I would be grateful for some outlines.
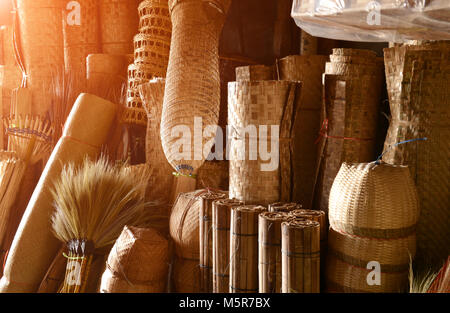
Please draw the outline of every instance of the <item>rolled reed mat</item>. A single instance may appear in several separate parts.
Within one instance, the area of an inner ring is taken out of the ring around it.
[[[352,293],[359,292],[405,292],[408,286],[408,277],[410,258],[414,258],[416,251],[416,235],[413,233],[408,236],[400,238],[392,238],[384,239],[355,236],[334,230],[330,227],[328,238],[328,252],[326,266],[326,286],[327,292],[348,292]],[[368,285],[368,274],[375,269],[369,266],[372,261],[378,262],[380,274],[380,284]]]
[[[264,212],[259,215],[258,253],[259,263],[259,293],[281,293],[282,286],[281,267],[281,223],[287,221],[289,217],[288,213],[284,212]]]
[[[200,293],[200,273],[199,260],[185,259],[181,257],[176,257],[174,262],[173,269],[173,281],[176,294],[177,293]]]
[[[110,251],[106,265],[106,269],[102,276],[100,290],[101,293],[137,293],[164,292],[168,273],[168,240],[160,235],[156,230],[149,228],[142,228],[125,226],[121,234]]]
[[[300,209],[302,207],[300,204],[292,202],[293,203],[277,202],[276,203],[272,203],[268,205],[268,211],[271,212],[283,212],[288,213],[294,210]]]
[[[201,118],[202,124],[198,127],[201,131],[208,125],[217,125],[219,119],[220,101],[220,81],[218,47],[219,39],[228,9],[231,4],[231,0],[188,1],[184,0],[169,0],[169,6],[173,28],[171,45],[161,126],[162,141],[165,154],[174,169],[184,174],[195,174],[203,163],[206,158],[204,151],[210,151],[214,143],[215,131],[211,132],[211,137],[203,136],[203,141],[191,139],[183,147],[183,155],[180,161],[180,152],[174,147],[179,139],[171,134],[174,127],[187,126],[194,138],[195,120]],[[204,77],[209,77],[205,81]],[[186,146],[190,146],[189,150]]]
[[[115,104],[90,94],[81,94],[75,103],[65,124],[62,137],[58,142],[49,159],[29,203],[12,244],[4,270],[4,275],[0,281],[0,292],[35,292],[42,280],[51,263],[54,256],[60,247],[60,243],[51,232],[49,217],[51,213],[53,200],[50,191],[55,179],[59,177],[63,166],[71,162],[80,163],[87,155],[94,158],[99,154],[102,144],[107,140],[110,129],[115,118],[117,108]]]
[[[63,284],[65,278],[65,274],[66,270],[67,260],[62,253],[67,253],[67,246],[64,244],[55,256],[37,291],[39,293],[57,293],[60,288]]]
[[[320,224],[316,221],[292,219],[282,223],[282,293],[320,293]]]
[[[230,264],[229,293],[258,293],[258,215],[267,210],[264,206],[248,205],[242,206],[232,209],[231,213],[230,232]]]
[[[126,57],[123,55],[91,54],[87,58],[87,78],[88,88],[91,90],[103,90],[107,88],[114,88],[117,93],[121,92],[123,84],[127,82],[127,68],[128,66]]]
[[[448,178],[450,174],[449,156],[450,146],[449,138],[450,92],[448,81],[450,46],[448,42],[438,42],[434,44],[398,47],[384,50],[387,87],[391,112],[390,124],[385,142],[383,160],[388,163],[408,165],[416,184],[420,202],[421,214],[418,224],[418,249],[417,260],[426,265],[430,263],[443,263],[450,253],[450,230],[448,226],[450,221],[449,198],[450,183]],[[403,141],[425,137],[429,139],[424,142],[413,142],[396,146],[393,145]]]
[[[143,84],[139,87],[140,93],[144,108],[147,114],[147,121],[146,144],[145,148],[146,154],[146,162],[150,168],[151,173],[147,197],[150,201],[157,201],[163,204],[169,204],[171,195],[171,189],[174,181],[173,170],[166,158],[162,147],[160,133],[160,128],[165,86],[165,79],[158,78]]]
[[[321,149],[314,199],[314,208],[328,212],[329,193],[334,180],[343,162],[369,162],[376,158],[374,151],[380,102],[381,80],[378,76],[360,76],[348,77],[333,75],[325,75],[324,98],[324,105],[325,117],[320,134]]]
[[[213,251],[213,266],[212,270],[213,280],[213,293],[229,293],[229,278],[230,250],[230,233],[231,211],[235,208],[244,205],[244,202],[234,199],[221,199],[213,202],[212,221]]]
[[[139,20],[138,11],[139,0],[99,0],[99,7],[100,30],[101,40],[101,49],[103,53],[119,55],[128,54],[133,52],[133,38],[138,29]]]
[[[45,0],[17,0],[18,28],[16,34],[20,41],[22,55],[27,77],[27,86],[32,89],[33,95],[33,112],[31,113],[44,116],[51,104],[48,100],[51,96],[49,85],[51,85],[55,74],[61,67],[64,62],[64,49],[62,25],[63,11],[63,1]]]
[[[229,188],[229,161],[205,161],[198,171],[196,182],[196,189],[209,188],[213,189],[226,190]]]
[[[317,210],[301,209],[296,209],[289,212],[289,216],[295,218],[301,218],[319,222],[320,226],[320,235],[321,245],[322,243],[326,244],[327,232],[328,234],[327,222],[326,215],[324,211]]]
[[[149,35],[155,38],[165,39],[170,45],[172,24],[171,21],[168,6],[168,0],[143,0],[139,5],[138,10],[140,18],[139,21],[139,32],[143,34]]]
[[[327,60],[327,56],[315,55],[311,55],[305,56],[296,55],[286,57],[277,61],[277,71],[280,79],[291,81],[302,81],[302,91],[300,96],[296,119],[293,132],[294,141],[293,145],[296,152],[293,156],[292,166],[294,174],[293,179],[293,196],[292,200],[304,204],[305,206],[312,207],[313,194],[315,179],[318,163],[318,158],[320,145],[316,144],[317,137],[320,129],[320,120],[323,97],[322,75],[325,69],[325,64]]]
[[[76,2],[69,2],[65,9],[63,23],[64,45],[64,53],[65,67],[66,71],[77,73],[82,77],[86,77],[86,59],[89,54],[101,53],[99,10],[99,2],[96,0],[79,0]]]
[[[213,201],[226,198],[226,193],[210,191],[199,196],[201,203],[199,213],[199,230],[200,252],[200,260],[199,264],[200,268],[200,291],[203,292],[210,293],[213,291],[212,276],[213,250],[213,238],[212,221]]]
[[[300,95],[301,83],[284,81],[258,81],[254,82],[229,82],[229,101],[228,116],[231,132],[230,136],[231,140],[230,151],[230,197],[250,203],[267,205],[279,201],[290,201],[292,194],[292,173],[291,168],[292,154],[297,153],[292,150],[292,131],[298,103],[297,99]],[[269,156],[260,154],[265,145],[267,150],[276,153]],[[265,135],[261,125],[267,126]]]
[[[240,82],[247,81],[273,80],[277,77],[273,66],[261,65],[251,65],[247,66],[236,67],[236,81]]]

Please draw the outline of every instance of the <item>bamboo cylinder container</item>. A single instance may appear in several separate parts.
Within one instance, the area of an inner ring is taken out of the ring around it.
[[[230,233],[231,211],[235,208],[244,205],[244,202],[234,199],[221,199],[213,202],[212,221],[213,251],[213,266],[212,270],[213,280],[213,292],[218,293],[229,293],[229,278],[230,252]]]
[[[320,224],[314,221],[304,220],[292,219],[282,224],[282,293],[320,293]]]
[[[248,205],[232,209],[231,213],[230,236],[230,266],[229,293],[256,293],[258,290],[258,215],[267,210],[264,207],[255,205]]]

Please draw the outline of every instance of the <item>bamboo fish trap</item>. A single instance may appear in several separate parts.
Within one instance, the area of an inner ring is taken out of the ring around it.
[[[282,288],[282,293],[320,293],[320,225],[318,222],[307,220],[292,219],[282,223]]]
[[[230,268],[229,293],[254,293],[258,292],[258,215],[268,209],[261,206],[251,205],[234,208],[231,212],[230,237]]]
[[[231,212],[234,208],[244,205],[244,202],[234,199],[221,199],[213,202],[212,221],[213,251],[213,266],[212,270],[213,280],[213,292],[218,293],[229,293],[229,277],[230,255],[230,234]]]

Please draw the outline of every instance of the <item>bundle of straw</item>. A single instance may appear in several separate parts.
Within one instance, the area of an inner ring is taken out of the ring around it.
[[[52,226],[54,234],[58,239],[67,244],[68,253],[67,269],[64,284],[60,292],[71,293],[85,292],[89,280],[98,279],[91,270],[94,254],[106,249],[112,245],[118,237],[125,225],[136,225],[142,216],[144,205],[141,192],[141,184],[146,181],[147,177],[132,177],[126,167],[122,166],[113,167],[108,164],[106,158],[102,157],[95,162],[86,158],[79,169],[72,162],[64,168],[60,179],[51,191],[55,202],[55,211],[52,216]]]
[[[230,272],[229,293],[256,293],[258,290],[258,215],[267,210],[264,206],[248,205],[235,208],[231,213],[230,240]]]

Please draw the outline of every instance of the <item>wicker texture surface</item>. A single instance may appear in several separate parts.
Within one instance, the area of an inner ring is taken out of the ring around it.
[[[228,190],[229,186],[229,161],[205,161],[198,171],[197,178],[197,189],[209,189]]]
[[[236,81],[242,82],[243,81],[253,81],[272,80],[276,79],[275,71],[273,66],[261,65],[251,65],[247,66],[236,67]]]
[[[176,257],[174,261],[173,268],[173,280],[175,292],[182,293],[200,293],[200,271],[199,260],[184,259],[180,257]]]

